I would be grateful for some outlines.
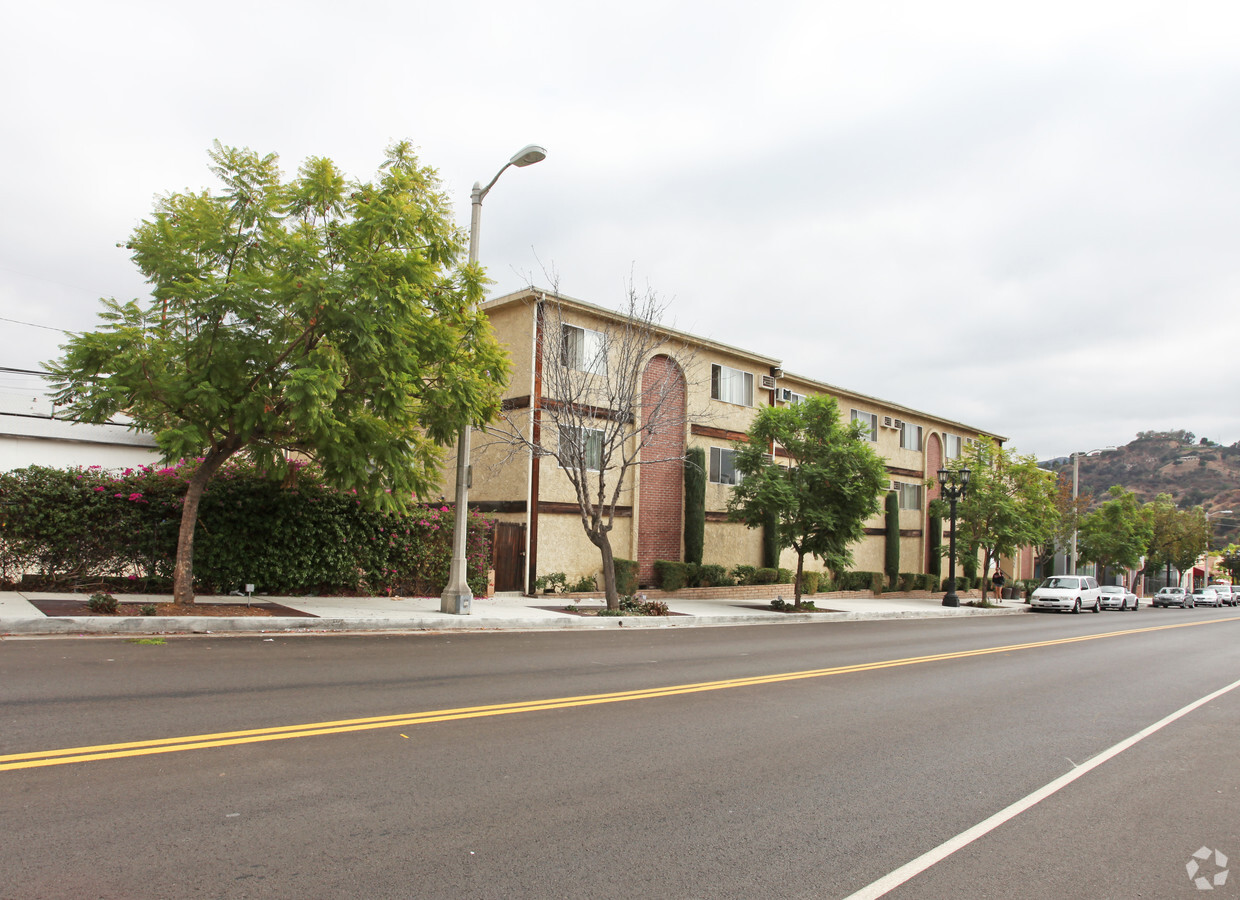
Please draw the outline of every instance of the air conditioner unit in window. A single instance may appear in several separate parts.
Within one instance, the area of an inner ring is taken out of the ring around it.
[[[904,426],[903,421],[897,418],[893,420],[893,427],[898,430],[901,430]]]
[[[776,378],[770,375],[761,375],[761,388],[767,390],[774,390],[776,387]]]
[[[791,402],[793,398],[793,392],[789,389],[780,389],[778,395],[779,399],[784,402]]]
[[[882,426],[885,428],[891,428],[895,427],[893,424],[893,420],[891,416],[882,416]]]

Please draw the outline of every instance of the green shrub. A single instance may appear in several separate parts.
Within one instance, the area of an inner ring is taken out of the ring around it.
[[[813,594],[817,593],[821,577],[821,573],[816,571],[802,571],[802,583],[801,588],[802,594]]]
[[[881,594],[884,590],[886,580],[883,573],[878,572],[871,573],[871,580],[869,588],[874,594]]]
[[[763,561],[763,567],[770,568],[777,568],[780,550],[778,538],[778,519],[776,513],[772,511],[768,515],[763,526],[763,541],[762,545]]]
[[[617,590],[620,595],[633,595],[638,589],[638,563],[632,559],[613,558]]]
[[[750,585],[755,584],[757,568],[750,565],[738,565],[733,568],[731,573],[734,580],[737,585]]]
[[[899,574],[900,558],[900,536],[899,503],[898,494],[894,491],[888,491],[885,500],[885,531],[884,554],[884,571],[892,585],[896,585]]]
[[[705,506],[707,474],[704,448],[694,447],[687,450],[684,465],[684,541],[686,561],[700,565],[703,557],[705,520]]]
[[[297,468],[281,483],[242,459],[222,466],[202,497],[195,543],[195,589],[224,594],[247,582],[261,584],[263,591],[290,593],[361,590],[370,593],[440,594],[447,580],[451,562],[453,514],[449,506],[413,506],[405,511],[388,513],[366,508],[354,494],[328,488],[313,468]],[[0,474],[0,579],[12,571],[36,573],[45,584],[76,584],[114,580],[133,590],[164,584],[172,577],[184,489],[200,463],[193,461],[157,469],[148,465],[114,472],[99,468],[63,470],[36,467]],[[491,521],[473,511],[468,518],[467,577],[474,594],[483,594],[490,560]]]
[[[971,589],[971,583],[972,581],[970,577],[966,575],[956,575],[956,591],[967,591]]]
[[[763,567],[756,570],[753,584],[763,585],[776,584],[779,577],[779,569],[772,567]]]
[[[534,582],[535,589],[550,594],[562,593],[567,590],[567,577],[565,573],[559,572],[555,572],[537,577]]]
[[[703,564],[698,571],[698,584],[703,587],[722,586],[731,586],[733,582],[724,566],[716,564]]]
[[[833,592],[839,590],[836,580],[830,577],[828,573],[822,573],[818,586],[818,592]]]
[[[917,584],[920,577],[917,573],[900,573],[899,578],[899,587],[902,592],[909,592],[917,589]]]
[[[593,592],[597,590],[596,580],[595,575],[583,575],[580,579],[568,588],[569,592],[582,593]]]
[[[674,592],[685,586],[686,578],[686,568],[684,562],[668,560],[655,560],[654,569],[656,583],[665,591]]]
[[[781,567],[777,569],[777,583],[786,584],[792,584],[795,578],[795,574],[793,570]]]
[[[702,586],[701,577],[701,565],[697,563],[684,562],[685,572],[685,587],[697,587]]]
[[[157,616],[157,609],[155,605],[151,604],[145,604],[140,607],[140,614],[143,616]]]
[[[666,602],[659,600],[648,600],[640,603],[639,608],[640,615],[653,616],[666,616],[670,614],[669,608]]]
[[[102,615],[113,615],[117,613],[119,609],[119,604],[117,598],[108,593],[96,593],[91,595],[87,602],[87,605],[91,612]]]

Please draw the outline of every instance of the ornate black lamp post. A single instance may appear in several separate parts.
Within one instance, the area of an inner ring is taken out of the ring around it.
[[[941,604],[946,607],[956,607],[960,605],[956,590],[955,574],[957,501],[965,496],[971,472],[968,468],[964,468],[957,470],[939,469],[937,474],[940,483],[942,496],[950,502],[949,567],[949,575],[946,594]]]

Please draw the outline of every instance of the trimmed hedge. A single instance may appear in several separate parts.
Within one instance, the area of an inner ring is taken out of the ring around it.
[[[779,578],[779,570],[774,567],[761,567],[756,570],[753,583],[761,585],[774,584],[778,582]]]
[[[686,564],[680,561],[664,560],[656,560],[654,564],[655,582],[663,591],[674,592],[686,586],[687,574]]]
[[[731,586],[733,581],[724,566],[716,564],[702,564],[698,570],[698,583],[700,587]]]
[[[449,506],[414,506],[399,514],[366,509],[355,495],[327,487],[313,469],[301,467],[287,485],[271,480],[245,461],[226,464],[207,486],[199,511],[194,560],[196,590],[223,594],[252,582],[259,592],[287,594],[350,592],[436,596],[446,584],[451,564],[453,515]],[[35,573],[45,585],[85,586],[106,578],[123,579],[139,590],[169,590],[186,485],[199,464],[194,461],[157,469],[148,465],[112,472],[99,468],[61,470],[37,466],[0,474],[0,578],[13,583],[25,573]],[[473,592],[484,595],[491,558],[491,521],[474,512],[468,517],[467,578]]]
[[[801,588],[802,594],[816,594],[818,590],[819,584],[821,577],[821,573],[816,571],[802,571],[802,583]]]

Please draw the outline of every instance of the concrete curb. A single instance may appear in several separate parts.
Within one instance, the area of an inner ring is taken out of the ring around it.
[[[924,619],[982,615],[1012,615],[1029,613],[1029,607],[992,609],[967,608],[861,612],[851,611],[787,613],[762,612],[740,615],[682,615],[663,617],[582,617],[569,614],[532,617],[464,617],[426,618],[410,617],[324,618],[282,617],[246,618],[208,617],[114,617],[94,616],[9,619],[0,622],[0,637],[26,635],[137,635],[347,633],[386,632],[414,633],[425,632],[537,631],[706,627],[820,623],[889,619]]]

